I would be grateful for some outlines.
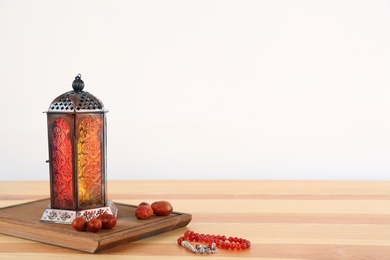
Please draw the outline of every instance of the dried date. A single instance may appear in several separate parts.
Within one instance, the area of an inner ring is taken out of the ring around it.
[[[153,215],[153,211],[151,206],[143,204],[138,206],[135,212],[135,216],[139,219],[146,219]]]
[[[86,219],[82,217],[77,217],[79,218],[75,218],[72,222],[72,226],[75,230],[80,231],[86,231],[88,222],[87,221]]]
[[[155,201],[157,202],[153,202],[151,205],[154,215],[155,214],[159,216],[167,216],[171,214],[173,210],[173,208],[171,204],[167,201]]]
[[[95,233],[101,230],[102,228],[102,221],[96,218],[91,219],[88,223],[87,228],[87,229],[92,232]]]
[[[100,215],[96,218],[99,219],[102,223],[102,228],[105,229],[111,229],[116,226],[117,220],[115,216],[111,214],[105,213]]]

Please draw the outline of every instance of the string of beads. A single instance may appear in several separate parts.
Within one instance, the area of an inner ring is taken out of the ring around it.
[[[209,248],[214,253],[218,251],[216,247],[227,250],[244,250],[250,248],[251,242],[245,239],[236,237],[227,237],[223,235],[219,235],[201,234],[193,232],[194,231],[187,230],[182,237],[179,237],[177,241],[179,245],[185,247],[191,251],[195,253],[202,253],[196,248],[202,248],[201,244],[194,247],[188,242],[196,242],[203,243],[207,244],[206,249]]]

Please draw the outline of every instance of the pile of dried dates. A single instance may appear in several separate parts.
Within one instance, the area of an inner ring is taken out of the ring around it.
[[[111,214],[106,213],[100,215],[96,218],[93,218],[89,221],[82,217],[75,218],[72,223],[72,226],[75,230],[80,231],[85,231],[87,230],[94,233],[99,231],[103,228],[104,229],[110,229],[114,227],[116,225],[117,221],[115,216]]]
[[[135,212],[135,216],[139,219],[146,219],[153,215],[154,214],[158,216],[167,216],[171,214],[173,210],[173,208],[171,204],[167,201],[157,201],[155,202],[154,202],[150,205],[149,203],[143,202],[139,204]]]
[[[82,217],[75,218],[72,223],[73,228],[78,231],[89,231],[94,233],[99,231],[102,229],[111,229],[116,226],[117,221],[116,217],[111,214],[106,213],[99,216],[88,221]],[[147,219],[154,214],[158,216],[167,216],[171,214],[173,210],[172,205],[167,201],[157,201],[150,204],[145,202],[141,202],[135,210],[135,214],[136,218],[144,220]]]

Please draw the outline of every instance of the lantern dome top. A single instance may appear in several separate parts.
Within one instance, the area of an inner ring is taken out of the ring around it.
[[[73,90],[65,93],[59,96],[55,99],[53,101],[50,105],[48,112],[74,113],[91,112],[105,112],[103,103],[97,98],[93,95],[88,92],[83,91],[84,83],[81,79],[81,75],[78,74],[72,84]]]

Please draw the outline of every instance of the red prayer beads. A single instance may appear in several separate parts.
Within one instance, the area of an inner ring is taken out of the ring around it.
[[[229,250],[242,250],[250,248],[251,244],[252,243],[248,240],[242,238],[234,237],[229,237],[217,235],[201,234],[193,232],[194,231],[187,230],[182,237],[179,237],[177,241],[179,245],[182,245],[182,242],[185,241],[205,243],[208,244],[208,247],[212,247],[211,246],[214,242],[216,246],[222,249]]]

